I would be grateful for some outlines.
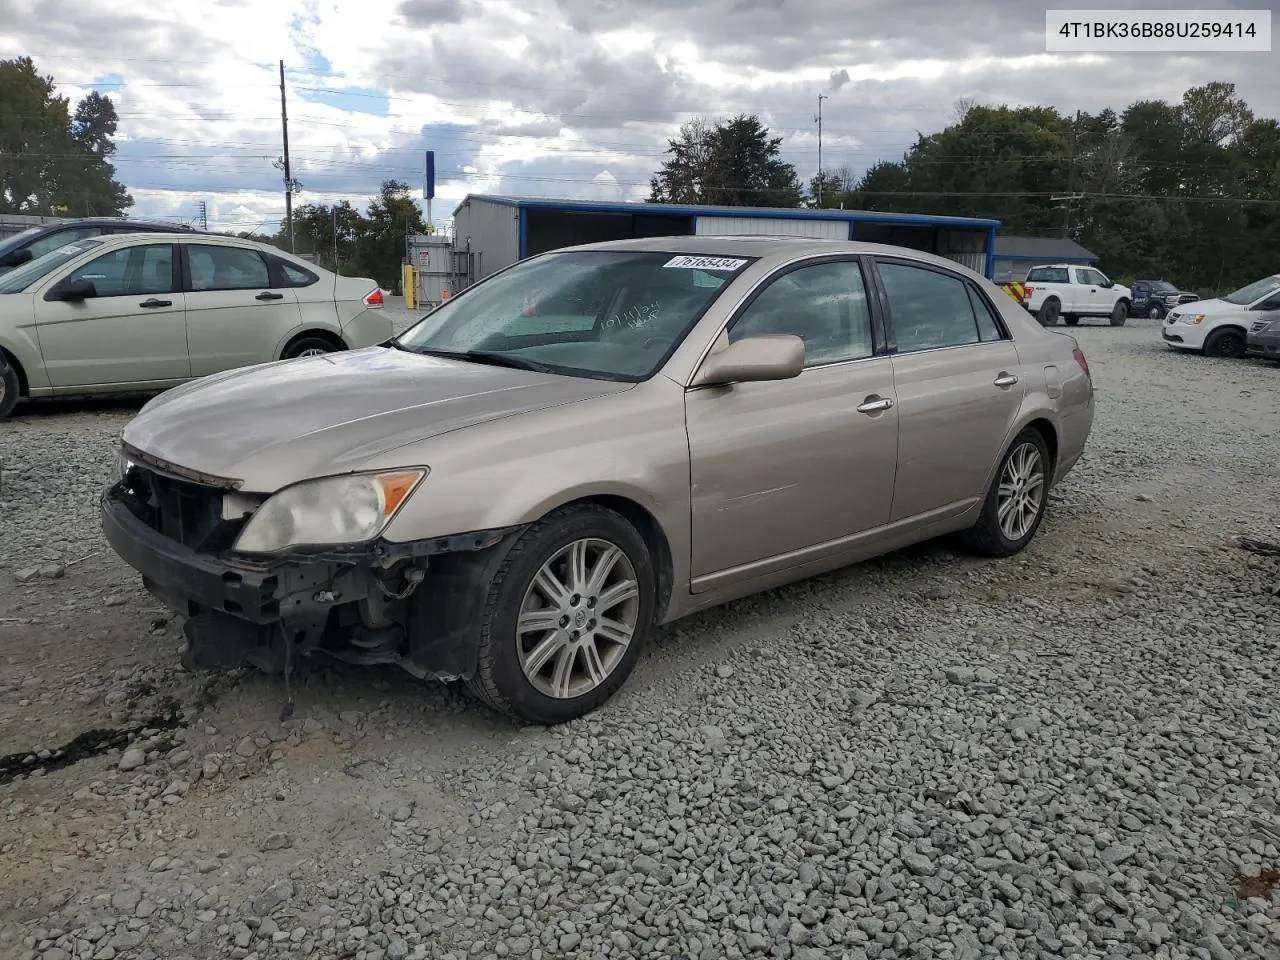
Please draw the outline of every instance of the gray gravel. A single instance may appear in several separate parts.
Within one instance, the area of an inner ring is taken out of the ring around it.
[[[1280,865],[1280,765],[1276,738],[1280,659],[1278,561],[1239,549],[1236,535],[1280,540],[1280,367],[1171,355],[1151,324],[1077,329],[1099,385],[1099,418],[1086,460],[1059,491],[1033,548],[1006,562],[975,561],[936,543],[716,610],[664,631],[624,690],[599,713],[556,729],[513,728],[450,690],[384,671],[330,670],[299,693],[294,718],[279,723],[280,685],[248,672],[207,680],[177,670],[173,626],[102,546],[93,501],[110,468],[110,443],[130,410],[90,405],[30,414],[4,429],[0,614],[13,628],[0,683],[0,754],[31,750],[30,773],[0,788],[0,956],[22,958],[407,958],[520,957],[769,958],[1280,957],[1280,895],[1267,880]],[[107,754],[43,773],[51,749],[83,729],[141,724],[177,705],[178,727],[141,728]],[[15,576],[41,564],[63,565],[60,578]],[[94,635],[85,669],[73,645]]]

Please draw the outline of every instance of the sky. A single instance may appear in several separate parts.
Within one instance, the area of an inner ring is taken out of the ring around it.
[[[116,170],[136,201],[129,214],[192,221],[204,201],[210,229],[275,231],[284,209],[278,62],[284,60],[292,175],[301,184],[294,203],[351,201],[363,209],[385,178],[405,180],[421,198],[425,150],[436,151],[436,190],[431,219],[441,228],[468,192],[640,201],[681,121],[756,113],[782,141],[782,153],[807,183],[818,167],[817,109],[821,101],[823,166],[860,172],[879,159],[898,160],[917,136],[947,126],[961,97],[988,104],[1044,104],[1066,111],[1122,108],[1137,99],[1179,100],[1186,88],[1214,80],[1230,81],[1258,115],[1280,117],[1280,46],[1271,53],[1046,53],[1044,7],[1013,0],[630,0],[202,0],[6,0],[0,58],[28,55],[73,103],[93,88],[112,97],[120,117]],[[1275,10],[1280,0],[1257,0],[1237,7]],[[1126,9],[1165,8],[1168,3],[1128,3]]]

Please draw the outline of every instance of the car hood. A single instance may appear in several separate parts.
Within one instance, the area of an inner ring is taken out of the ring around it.
[[[151,400],[123,431],[122,440],[138,450],[181,468],[239,481],[242,490],[268,493],[299,480],[358,469],[362,463],[406,444],[495,419],[627,390],[634,384],[540,373],[418,355],[390,348],[373,347],[226,371],[173,389]]]
[[[1248,309],[1246,305],[1235,304],[1219,298],[1213,298],[1194,301],[1178,305],[1174,311],[1180,315],[1189,314],[1202,314],[1209,316],[1228,314],[1236,312],[1244,312]]]

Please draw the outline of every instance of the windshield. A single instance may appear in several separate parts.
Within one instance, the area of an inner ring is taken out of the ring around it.
[[[1233,304],[1248,305],[1280,289],[1280,275],[1274,275],[1251,284],[1223,297],[1222,299]]]
[[[9,236],[0,241],[0,254],[4,254],[10,250],[21,246],[29,239],[45,229],[43,226],[34,226],[25,229],[18,233]]]
[[[731,279],[755,258],[704,257],[649,251],[580,251],[551,254],[524,261],[442,305],[398,338],[394,345],[411,351],[594,378],[640,381],[653,375]]]
[[[15,293],[25,289],[65,263],[101,244],[102,240],[86,239],[63,245],[11,271],[0,278],[0,293]]]

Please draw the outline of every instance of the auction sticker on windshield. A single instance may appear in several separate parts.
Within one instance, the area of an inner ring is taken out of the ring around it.
[[[718,257],[680,255],[674,257],[663,266],[669,268],[736,271],[749,261],[745,259]]]

